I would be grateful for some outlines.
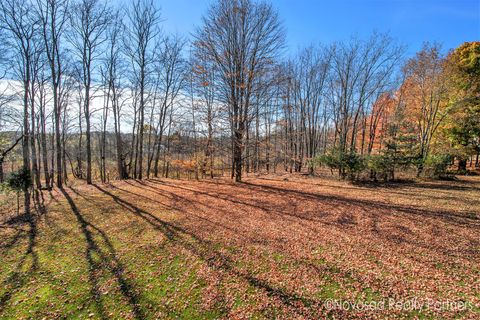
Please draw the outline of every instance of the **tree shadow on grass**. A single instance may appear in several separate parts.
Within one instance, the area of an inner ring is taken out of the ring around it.
[[[253,287],[262,291],[267,295],[278,300],[293,313],[297,314],[297,316],[305,316],[310,317],[314,314],[319,312],[321,307],[321,301],[316,300],[303,297],[295,293],[290,293],[286,289],[274,286],[266,281],[256,277],[246,272],[235,267],[235,262],[228,256],[220,252],[215,248],[215,244],[206,239],[202,239],[195,234],[185,229],[163,220],[117,195],[110,192],[98,185],[92,185],[97,189],[110,197],[119,205],[148,223],[155,229],[161,232],[173,243],[178,244],[203,261],[212,269],[225,272],[230,276],[238,277],[246,281]]]
[[[470,181],[457,180],[453,183],[445,184],[441,184],[436,181],[428,182],[423,182],[404,180],[406,181],[380,182],[353,182],[351,186],[347,185],[341,185],[329,184],[322,181],[322,183],[316,182],[311,184],[318,187],[323,187],[349,189],[356,191],[361,191],[362,187],[365,191],[372,190],[380,191],[385,190],[389,193],[418,197],[423,195],[421,189],[433,191],[466,191],[475,192],[480,191],[479,183]],[[314,200],[321,200],[328,199],[332,201],[349,202],[351,205],[357,202],[362,205],[367,205],[371,204],[375,207],[387,207],[391,209],[399,208],[399,211],[415,211],[427,213],[426,215],[438,213],[438,216],[446,218],[451,217],[450,222],[457,218],[462,218],[480,221],[480,216],[476,217],[474,212],[467,213],[464,215],[458,215],[454,212],[444,211],[433,211],[417,208],[381,202],[328,194],[328,195],[285,187],[286,188],[259,183],[254,183],[248,180],[235,184],[236,187],[246,189],[258,188],[255,190],[267,193],[273,191],[278,194],[296,196]],[[440,193],[436,196],[430,193],[426,196],[430,199],[454,200],[458,200],[458,197],[450,196],[446,193]],[[214,185],[233,186],[232,182],[204,180],[200,182]],[[276,179],[260,178],[256,181],[261,181],[281,183],[283,181]],[[164,181],[157,179],[151,179],[150,182],[172,185]],[[474,207],[478,201],[472,200],[462,199],[463,202],[471,203]]]
[[[449,224],[469,229],[476,232],[480,231],[480,220],[473,214],[461,214],[449,211],[437,211],[402,205],[335,195],[327,195],[268,185],[245,182],[233,185],[223,184],[236,189],[232,192],[214,192],[206,188],[200,190],[166,181],[149,180],[150,183],[178,189],[188,191],[195,195],[207,196],[258,209],[268,214],[281,216],[286,218],[297,217],[299,221],[306,220],[307,224],[302,223],[303,227],[312,228],[317,223],[331,226],[345,232],[347,228],[351,228],[357,226],[357,220],[369,219],[373,226],[370,230],[394,245],[401,243],[407,243],[413,246],[429,250],[434,250],[445,255],[476,255],[480,252],[475,247],[477,242],[471,238],[469,248],[462,248],[432,247],[432,244],[420,239],[406,227],[396,222],[394,226],[402,236],[397,235],[390,236],[391,230],[379,230],[378,225],[384,216],[400,216],[412,221],[421,221],[432,218],[437,219]],[[305,212],[294,210],[287,210],[274,201],[278,196],[282,199],[294,199],[318,203],[319,209],[325,205],[343,208],[341,215],[333,221],[329,221],[329,214],[322,211],[314,212]],[[264,194],[260,201],[249,201],[236,196],[242,194],[250,193],[258,195]],[[351,213],[358,209],[362,209],[360,215]],[[145,183],[141,183],[141,187],[151,188]],[[171,191],[156,188],[159,190],[170,193]],[[201,205],[207,205],[202,200]],[[406,233],[409,237],[403,237]],[[177,205],[184,205],[182,202]]]
[[[173,188],[184,190],[192,193],[196,195],[201,195],[230,202],[230,203],[245,207],[249,207],[260,210],[266,214],[271,215],[277,215],[282,217],[282,219],[288,219],[292,221],[316,222],[323,223],[325,218],[331,214],[326,211],[318,212],[314,215],[305,214],[300,210],[287,210],[278,205],[278,203],[273,203],[269,201],[259,201],[254,199],[250,200],[242,199],[233,193],[215,191],[215,192],[202,190],[202,191],[157,180],[149,180],[150,183],[158,185],[158,184]],[[167,192],[173,194],[174,193],[161,189],[162,192],[158,192],[159,190],[143,182],[141,182],[142,187],[148,188],[153,192],[159,194]],[[216,207],[202,201],[202,205],[218,211],[223,211]],[[178,198],[191,202],[192,201],[177,195]],[[231,211],[226,211],[225,213],[231,216],[233,212]],[[295,206],[295,203],[290,203],[290,206]],[[308,223],[303,225],[308,228]],[[177,201],[176,205],[181,203]]]
[[[19,241],[25,238],[25,230],[23,229],[17,229],[13,237],[10,238],[7,242],[0,244],[0,248],[5,250],[4,251],[6,252],[11,248],[15,246],[18,242]]]
[[[461,228],[469,229],[477,234],[480,230],[480,219],[475,212],[470,212],[462,214],[456,212],[440,210],[431,210],[415,207],[362,199],[350,198],[342,196],[330,195],[325,195],[303,191],[290,189],[286,190],[282,188],[274,186],[244,182],[241,186],[253,192],[262,192],[271,194],[275,194],[285,197],[297,196],[306,200],[314,200],[334,202],[343,206],[356,206],[364,209],[365,216],[370,216],[374,224],[374,231],[386,240],[394,244],[405,243],[428,250],[434,250],[445,255],[452,256],[466,256],[464,255],[476,256],[480,253],[477,240],[469,239],[469,247],[463,247],[449,248],[445,246],[434,246],[430,243],[421,240],[416,237],[406,238],[407,228],[398,224],[394,225],[400,234],[395,235],[391,235],[389,231],[380,231],[377,226],[383,215],[397,215],[405,217],[412,221],[416,221],[420,222],[426,218],[441,221],[449,225],[454,225]]]
[[[79,224],[83,235],[86,241],[85,257],[89,265],[89,280],[91,287],[91,295],[95,302],[98,311],[102,319],[108,319],[105,308],[102,301],[102,294],[99,287],[98,271],[104,268],[115,278],[122,294],[127,300],[133,312],[136,319],[144,319],[145,317],[140,307],[139,298],[135,292],[134,288],[124,276],[125,269],[117,257],[116,253],[112,244],[105,232],[86,220],[69,194],[63,189],[59,189],[67,201]],[[106,246],[107,252],[102,249],[96,241],[94,237],[94,232],[98,233]],[[100,262],[95,259],[95,254],[100,258]]]
[[[41,210],[36,212],[37,214],[30,212],[21,216],[23,221],[27,224],[28,228],[27,230],[19,229],[12,239],[6,244],[1,247],[7,249],[11,249],[20,240],[24,238],[28,239],[27,247],[13,271],[3,282],[2,285],[5,291],[0,297],[0,313],[6,308],[8,303],[16,292],[23,287],[34,272],[38,270],[39,267],[38,256],[35,249],[37,234],[37,221],[38,213],[43,213],[44,209],[41,204],[37,203],[37,199],[34,199],[34,202],[36,210]],[[27,266],[29,260],[31,260],[30,266]],[[25,272],[24,269],[28,269]]]
[[[333,201],[348,205],[355,205],[363,207],[370,210],[372,209],[379,209],[387,211],[397,211],[412,216],[435,217],[450,223],[471,227],[477,229],[480,227],[480,218],[473,213],[463,215],[454,212],[435,210],[435,211],[389,203],[385,203],[377,201],[358,199],[354,199],[340,196],[330,195],[326,195],[290,189],[288,190],[270,185],[256,184],[248,182],[242,182],[243,187],[258,192],[274,193],[283,196],[289,196],[294,195],[304,199]]]
[[[312,201],[348,208],[361,208],[367,213],[371,213],[373,208],[384,214],[401,214],[409,217],[413,219],[418,218],[437,218],[442,220],[447,223],[477,230],[480,230],[480,218],[473,212],[462,214],[450,211],[432,210],[396,204],[335,195],[327,195],[292,189],[287,189],[270,185],[256,184],[249,182],[244,182],[235,185],[235,188],[241,188],[247,191],[255,193],[262,193],[266,195],[266,199],[272,195],[277,195],[284,199],[296,198],[301,200]],[[324,218],[329,214],[324,212],[318,218],[318,212],[314,214],[306,214],[299,212],[289,212],[285,210],[279,209],[277,204],[269,204],[268,201],[254,201],[251,203],[247,201],[238,199],[235,194],[216,192],[202,191],[158,180],[149,180],[149,182],[188,191],[193,193],[212,197],[238,204],[250,206],[262,210],[271,214],[278,213],[285,216],[289,216],[314,222],[324,223]],[[341,226],[347,226],[352,224],[351,217],[344,217],[337,221]]]

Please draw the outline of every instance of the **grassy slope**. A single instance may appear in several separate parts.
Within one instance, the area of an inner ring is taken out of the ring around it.
[[[8,228],[0,228],[0,318],[105,318],[170,318],[203,319],[225,317],[285,318],[338,317],[437,317],[477,317],[480,298],[480,243],[480,180],[473,178],[461,181],[378,186],[354,186],[340,182],[315,179],[292,179],[288,182],[275,179],[251,179],[241,186],[222,181],[212,182],[175,181],[117,182],[112,185],[85,186],[81,185],[44,195],[47,212],[38,218],[9,224]],[[462,300],[473,304],[467,312],[402,312],[392,309],[378,312],[327,310],[323,303],[327,298],[366,302],[387,299],[403,300],[413,297],[446,300]]]

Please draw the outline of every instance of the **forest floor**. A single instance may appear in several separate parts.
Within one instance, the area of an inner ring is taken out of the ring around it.
[[[239,185],[222,179],[210,181],[162,180],[130,181],[91,185],[76,183],[66,189],[43,193],[43,213],[32,218],[0,216],[0,319],[46,318],[141,319],[278,318],[282,319],[343,318],[480,318],[480,177],[461,177],[456,181],[374,184],[354,184],[333,180],[302,177],[265,176],[247,179]],[[3,197],[2,212],[6,212],[13,199]]]

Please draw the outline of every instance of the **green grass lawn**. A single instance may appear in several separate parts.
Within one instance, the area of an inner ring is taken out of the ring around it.
[[[27,224],[22,231],[13,231],[11,243],[3,246],[1,270],[2,282],[6,285],[0,290],[2,318],[52,318],[65,316],[75,318],[144,318],[148,315],[152,318],[163,317],[201,319],[218,317],[221,313],[217,310],[201,309],[201,293],[206,284],[198,275],[199,262],[182,254],[175,245],[153,230],[138,225],[138,221],[119,221],[115,211],[121,208],[103,208],[97,204],[108,200],[100,194],[91,196],[88,200],[77,196],[74,200],[65,192],[65,199],[54,205],[38,224]]]

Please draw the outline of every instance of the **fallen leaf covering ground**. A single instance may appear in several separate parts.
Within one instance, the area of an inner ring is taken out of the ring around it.
[[[87,185],[77,183],[70,187],[43,194],[43,213],[32,218],[1,215],[0,240],[0,319],[47,318],[149,319],[182,318],[187,319],[250,318],[306,319],[329,318],[456,318],[479,319],[480,312],[480,177],[464,177],[454,181],[354,185],[334,180],[300,177],[263,176],[249,179],[240,185],[221,179],[212,181],[158,180],[116,182],[106,185]],[[372,310],[365,307],[379,302],[405,303],[412,300],[441,302],[449,301],[466,303],[466,308],[429,307],[417,308],[386,306]],[[331,302],[348,302],[350,307],[332,307]],[[1,210],[9,211],[5,203]]]

